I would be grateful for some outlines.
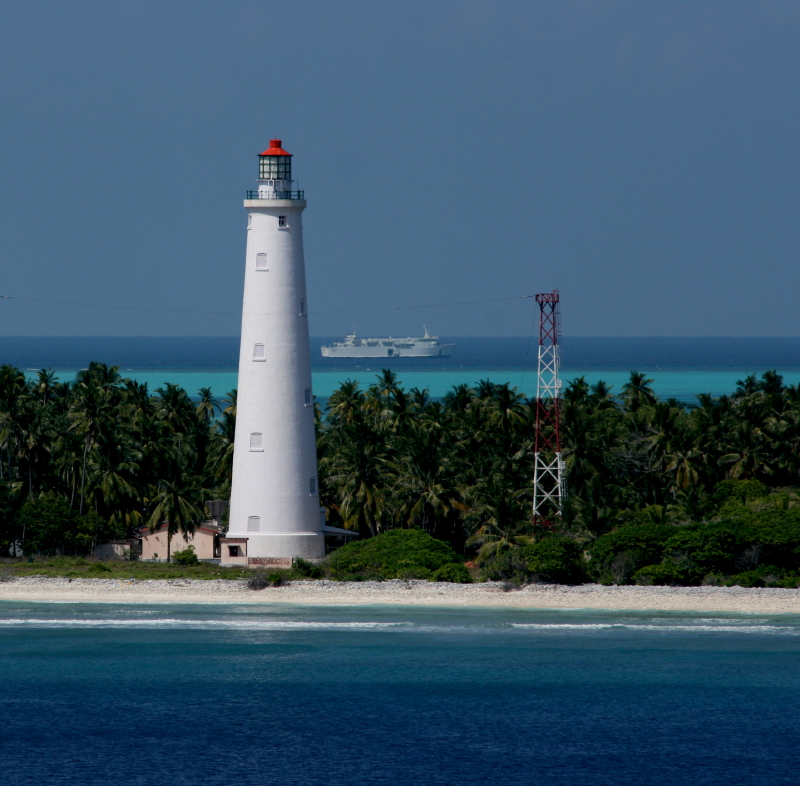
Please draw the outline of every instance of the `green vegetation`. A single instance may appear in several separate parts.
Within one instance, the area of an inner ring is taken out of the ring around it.
[[[27,558],[17,560],[7,559],[0,560],[0,577],[25,576],[63,577],[70,578],[102,578],[117,579],[121,581],[159,579],[196,579],[200,580],[223,579],[249,579],[253,572],[245,568],[225,568],[202,562],[196,565],[183,565],[130,561],[108,561],[100,562],[91,558],[58,556]]]
[[[565,537],[551,536],[530,544],[517,546],[506,551],[495,559],[487,563],[481,572],[483,578],[495,581],[511,581],[522,584],[543,582],[548,583],[579,584],[587,580],[587,572],[581,549],[577,542]]]
[[[130,537],[136,527],[147,525],[154,528],[167,520],[171,534],[192,532],[205,517],[204,499],[229,497],[236,392],[231,392],[217,420],[220,404],[207,388],[199,391],[199,402],[194,403],[183,389],[169,383],[150,395],[146,386],[121,377],[118,368],[92,362],[72,383],[57,383],[53,371],[43,370],[29,383],[19,369],[0,366],[0,553],[6,555],[12,543],[20,542],[25,553],[90,555],[97,543]]]
[[[318,564],[296,557],[293,561],[289,572],[293,578],[304,579],[315,579],[322,578],[324,574],[323,568]]]
[[[173,552],[171,561],[178,565],[196,565],[200,564],[193,545],[189,545],[185,550]]]
[[[331,525],[358,530],[362,539],[333,554],[326,567],[297,563],[282,577],[435,577],[465,580],[464,560],[474,561],[483,576],[510,582],[701,583],[794,586],[800,575],[800,393],[773,371],[741,380],[734,394],[716,399],[701,394],[695,407],[658,399],[647,377],[634,371],[617,396],[602,382],[591,387],[580,377],[565,386],[561,415],[569,494],[564,513],[551,527],[531,527],[534,403],[512,388],[487,381],[455,387],[442,401],[431,400],[427,391],[402,389],[393,373],[385,370],[366,391],[348,380],[330,398],[326,413],[316,410],[321,497]],[[168,521],[173,532],[191,532],[204,517],[203,500],[229,497],[237,392],[232,391],[222,405],[204,388],[194,403],[183,389],[168,384],[151,395],[145,386],[121,377],[117,368],[93,363],[70,383],[58,383],[47,370],[28,383],[18,368],[0,367],[0,554],[19,541],[27,554],[89,555],[97,543],[130,536],[135,527]],[[179,565],[180,570],[219,570],[208,566]],[[380,553],[387,543],[393,543],[394,556]]]
[[[286,572],[281,570],[263,571],[260,570],[253,573],[247,581],[248,588],[252,590],[262,590],[269,586],[276,587],[280,586],[286,581]]]
[[[394,529],[366,540],[351,543],[337,550],[326,560],[325,571],[334,580],[401,579],[432,579],[438,572],[442,580],[462,583],[469,580],[469,575],[463,565],[463,561],[449,545],[430,536],[418,529]],[[458,579],[444,577],[458,575]]]
[[[750,586],[800,587],[800,497],[794,489],[768,490],[766,486],[758,487],[751,481],[724,481],[714,496],[719,507],[702,522],[675,522],[662,524],[628,523],[598,538],[589,549],[593,573],[602,583],[627,583],[681,585],[712,584]],[[754,496],[753,489],[764,496]]]

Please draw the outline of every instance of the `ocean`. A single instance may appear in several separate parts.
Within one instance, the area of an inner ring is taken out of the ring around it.
[[[733,393],[740,378],[774,369],[783,374],[788,384],[800,384],[800,338],[566,338],[562,346],[562,377],[566,382],[582,375],[591,384],[603,379],[618,394],[633,368],[647,373],[658,396],[691,403],[700,392],[717,396]],[[237,386],[238,337],[56,337],[0,337],[0,361],[25,369],[30,374],[41,368],[57,369],[60,379],[69,379],[92,360],[120,366],[121,374],[147,383],[152,391],[167,382],[181,385],[193,396],[200,387],[210,387],[218,398]],[[442,337],[440,341],[455,344],[451,358],[354,360],[321,358],[319,346],[332,338],[312,338],[312,371],[315,396],[324,400],[346,379],[357,380],[364,389],[383,367],[393,368],[406,388],[428,389],[432,397],[441,397],[456,384],[474,384],[483,379],[510,383],[526,395],[535,395],[537,342],[528,337],[504,338]]]
[[[205,786],[272,784],[279,786],[463,786],[524,784],[534,786],[794,786],[797,782],[800,687],[800,615],[384,607],[226,606],[2,602],[0,606],[0,770],[4,782],[18,786],[66,785]]]

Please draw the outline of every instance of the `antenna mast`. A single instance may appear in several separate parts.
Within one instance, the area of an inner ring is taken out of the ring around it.
[[[536,300],[540,308],[540,319],[534,452],[535,456],[533,487],[533,525],[552,529],[554,517],[561,516],[564,493],[564,464],[561,451],[560,416],[560,398],[561,382],[559,378],[560,331],[559,291],[555,290],[551,293],[536,294]]]

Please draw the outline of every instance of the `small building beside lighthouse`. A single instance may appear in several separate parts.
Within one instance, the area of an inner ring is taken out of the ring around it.
[[[325,526],[324,509],[320,508],[310,360],[308,315],[301,216],[306,205],[303,191],[292,190],[292,155],[282,148],[282,140],[272,139],[268,148],[258,156],[258,189],[246,193],[247,235],[232,487],[228,535],[220,541],[222,565],[289,565],[294,557],[317,559],[325,556],[325,534],[354,535],[348,531]]]

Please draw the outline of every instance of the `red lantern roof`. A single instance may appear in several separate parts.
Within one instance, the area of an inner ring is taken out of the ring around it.
[[[272,139],[270,142],[270,147],[258,155],[263,156],[291,156],[291,154],[281,148],[282,140],[278,139]]]

